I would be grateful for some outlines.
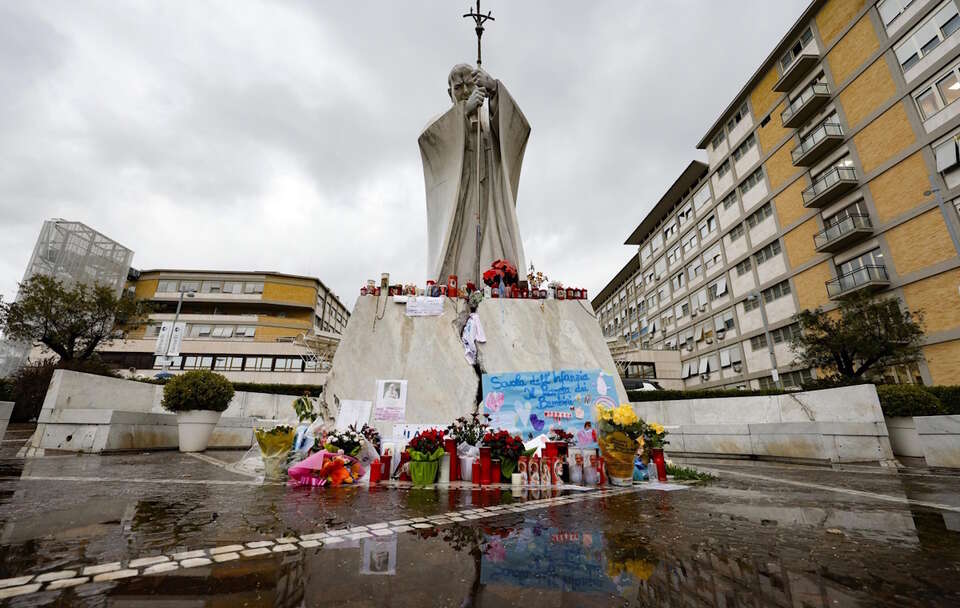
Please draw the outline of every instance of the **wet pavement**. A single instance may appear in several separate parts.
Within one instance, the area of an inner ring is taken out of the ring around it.
[[[24,578],[0,584],[0,604],[14,606],[418,606],[960,606],[960,476],[854,467],[847,470],[727,461],[697,464],[720,475],[718,480],[670,492],[639,487],[623,492],[528,492],[379,488],[296,489],[266,484],[228,469],[241,452],[210,452],[198,457],[169,452],[101,456],[71,455],[18,460],[15,448],[29,430],[12,427],[0,448],[0,579]]]

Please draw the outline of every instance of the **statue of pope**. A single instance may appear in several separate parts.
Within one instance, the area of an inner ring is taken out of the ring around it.
[[[480,274],[498,259],[507,259],[522,273],[525,263],[516,210],[516,199],[523,156],[530,131],[529,123],[503,84],[482,70],[465,64],[453,66],[448,78],[448,92],[454,106],[429,124],[419,137],[426,189],[428,232],[427,277],[443,285],[449,275],[457,275],[461,284],[471,281],[481,284],[477,273],[477,227],[479,211]],[[479,182],[477,178],[477,119],[482,122]],[[489,110],[485,113],[483,102],[489,99]]]

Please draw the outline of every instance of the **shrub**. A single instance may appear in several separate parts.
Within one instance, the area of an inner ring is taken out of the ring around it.
[[[171,378],[164,386],[162,405],[165,409],[175,412],[199,410],[208,410],[220,412],[226,410],[234,394],[234,389],[230,382],[223,376],[207,370],[194,370]]]
[[[947,414],[960,415],[960,385],[944,385],[940,386],[923,386],[924,390],[931,393],[939,399]]]
[[[885,416],[910,416],[943,415],[945,411],[939,399],[930,392],[919,386],[913,385],[879,385],[877,390],[882,410]]]
[[[0,378],[0,401],[11,401],[13,398],[13,390],[14,384],[12,378]]]

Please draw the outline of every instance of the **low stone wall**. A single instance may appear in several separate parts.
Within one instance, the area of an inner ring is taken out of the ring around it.
[[[0,401],[0,439],[3,439],[14,407],[14,402]]]
[[[945,415],[943,416],[922,416],[914,417],[916,428],[923,450],[923,455],[928,466],[933,467],[960,468],[960,415]]]
[[[917,431],[915,420],[913,417],[885,417],[886,424],[892,449],[895,456],[918,458],[923,458],[924,454],[923,445]]]
[[[646,420],[660,422],[671,432],[668,452],[674,455],[786,459],[799,461],[892,463],[893,456],[886,427],[875,388],[872,384],[849,387],[766,396],[746,396],[742,398],[719,398],[642,402],[632,404],[639,415]]]
[[[105,451],[176,448],[178,444],[176,415],[161,408],[163,386],[65,370],[56,370],[38,418],[38,426],[28,446],[28,453],[49,449],[98,453]],[[237,391],[227,410],[223,413],[210,441],[210,447],[244,448],[252,446],[254,421],[258,418],[277,420],[296,420],[291,404],[294,396]]]

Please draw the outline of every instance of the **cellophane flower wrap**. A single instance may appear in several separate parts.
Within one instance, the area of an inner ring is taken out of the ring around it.
[[[329,452],[325,450],[321,450],[288,469],[289,482],[293,485],[302,486],[315,486],[319,487],[330,486],[335,487],[344,484],[354,484],[365,475],[366,470],[361,463],[354,458],[338,452]]]
[[[271,428],[261,427],[254,428],[254,435],[261,452],[264,465],[264,474],[267,479],[277,479],[282,478],[287,466],[291,450],[293,446],[296,430],[292,425],[277,425]]]
[[[599,433],[599,443],[611,482],[616,485],[627,485],[632,484],[634,457],[639,446],[646,427],[645,423],[635,412],[629,402],[616,407],[597,406],[597,418]]]
[[[444,455],[444,431],[437,429],[430,429],[418,432],[411,441],[407,444],[407,451],[413,461],[437,461]]]

